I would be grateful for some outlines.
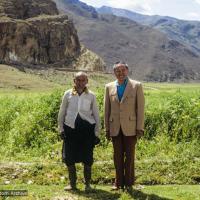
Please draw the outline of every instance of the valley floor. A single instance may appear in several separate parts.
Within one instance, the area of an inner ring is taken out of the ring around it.
[[[39,199],[70,200],[84,200],[88,199],[97,200],[108,200],[106,199],[115,200],[128,200],[132,199],[139,200],[200,200],[200,185],[161,185],[147,186],[143,186],[143,189],[139,190],[135,190],[131,193],[121,191],[117,192],[110,192],[110,186],[100,185],[93,185],[94,189],[91,193],[86,193],[83,188],[83,184],[78,184],[79,190],[76,192],[63,192],[64,185],[60,184],[61,185],[27,185],[21,184],[23,185],[11,185],[1,186],[1,190],[28,190],[28,196],[20,197],[5,197],[4,199],[33,199]]]
[[[118,192],[111,192],[110,187],[114,177],[114,168],[112,160],[112,145],[107,143],[102,129],[101,138],[102,144],[95,148],[94,155],[96,159],[94,166],[93,181],[95,190],[91,193],[85,193],[82,179],[82,167],[78,166],[79,183],[78,187],[81,189],[74,193],[67,193],[62,190],[67,183],[65,167],[60,161],[61,143],[57,137],[56,123],[56,118],[61,97],[61,93],[67,88],[72,86],[73,73],[66,73],[54,70],[44,71],[29,71],[26,73],[0,64],[0,143],[5,145],[0,145],[0,195],[3,190],[28,190],[28,196],[12,197],[6,197],[0,196],[0,199],[39,199],[94,200],[128,200],[132,199],[139,200],[200,200],[200,162],[199,141],[196,136],[199,134],[199,114],[200,106],[199,102],[200,96],[200,83],[184,83],[180,84],[172,83],[143,83],[146,100],[146,129],[145,138],[138,143],[137,149],[136,164],[137,178],[136,183],[145,186],[140,190],[134,190],[131,194],[122,191]],[[103,120],[103,99],[104,85],[115,79],[111,74],[91,73],[89,76],[89,88],[96,92],[101,114],[102,122]]]

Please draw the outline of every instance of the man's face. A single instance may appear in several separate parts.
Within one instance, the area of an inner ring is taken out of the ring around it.
[[[114,70],[114,73],[116,77],[119,82],[123,82],[126,78],[128,75],[128,69],[125,65],[121,64],[118,64]]]
[[[85,75],[81,75],[81,76],[76,77],[74,80],[75,85],[78,90],[83,90],[86,86],[88,82],[88,80],[86,76]]]

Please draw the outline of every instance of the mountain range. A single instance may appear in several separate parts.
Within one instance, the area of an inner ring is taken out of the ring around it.
[[[78,36],[80,42],[103,58],[107,66],[107,71],[111,71],[113,63],[120,60],[124,60],[129,64],[130,74],[137,79],[151,81],[179,81],[200,80],[200,57],[198,51],[195,51],[187,44],[168,36],[163,30],[163,32],[155,28],[155,24],[151,26],[144,25],[138,20],[131,19],[126,16],[117,16],[110,13],[103,13],[101,9],[96,9],[78,0],[53,0],[55,1],[60,12],[68,15],[73,21],[77,30]],[[145,16],[138,16],[138,18],[145,18]],[[144,20],[145,24],[149,20]]]
[[[170,38],[179,42],[185,45],[194,52],[199,55],[200,55],[200,22],[198,21],[190,21],[182,20],[174,18],[167,16],[163,16],[155,15],[151,16],[147,15],[144,15],[124,9],[115,8],[104,6],[101,7],[96,9],[98,13],[105,14],[112,14],[114,15],[128,18],[141,24],[149,26],[158,30],[164,33]]]

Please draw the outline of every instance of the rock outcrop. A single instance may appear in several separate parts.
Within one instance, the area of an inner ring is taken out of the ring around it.
[[[25,19],[35,17],[42,14],[51,15],[55,15],[59,14],[58,10],[55,3],[49,0],[1,0],[0,3],[0,16],[5,16],[16,19]]]
[[[7,63],[11,63],[48,64],[64,61],[71,59],[79,54],[80,46],[77,34],[72,22],[67,19],[67,16],[47,16],[39,16],[34,18],[30,18],[26,20],[17,20],[9,18],[5,19],[0,19],[1,40],[0,41],[0,59]]]
[[[59,62],[68,62],[75,57],[79,55],[80,51],[80,45],[76,30],[72,22],[68,19],[67,15],[57,15],[58,13],[55,3],[49,0],[7,0],[9,1],[2,0],[0,7],[1,14],[0,23],[0,59],[2,63],[28,64],[32,64],[36,65],[41,64],[49,64]]]
[[[33,67],[50,65],[67,66],[71,65],[74,61],[82,59],[83,52],[81,48],[77,32],[71,20],[69,20],[67,15],[59,15],[56,4],[50,0],[1,0],[0,3],[0,62],[7,64],[14,64],[26,66],[35,66]],[[77,68],[80,67],[78,63],[73,65]],[[93,68],[89,64],[86,68]],[[97,63],[100,58],[95,58]],[[100,67],[94,66],[95,69]],[[86,63],[90,63],[89,59]],[[94,58],[92,62],[94,64]]]
[[[82,46],[81,47],[81,51],[80,55],[72,65],[73,68],[76,69],[83,70],[94,71],[92,70],[99,71],[104,71],[106,69],[105,62],[104,63],[103,59],[93,52],[87,49],[86,47]]]

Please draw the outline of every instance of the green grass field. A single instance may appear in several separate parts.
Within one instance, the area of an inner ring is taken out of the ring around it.
[[[21,185],[3,186],[3,190],[28,190],[28,196],[21,197],[7,198],[4,199],[27,199],[31,200],[40,199],[50,199],[83,200],[89,199],[92,200],[103,200],[107,199],[112,200],[132,200],[130,199],[137,200],[170,200],[174,199],[179,200],[200,200],[200,186],[196,185],[192,186],[186,185],[170,185],[158,186],[160,185],[152,186],[146,186],[141,190],[135,190],[131,193],[126,192],[124,191],[114,192],[110,190],[111,185],[93,185],[94,191],[90,193],[85,193],[82,183],[78,185],[79,189],[77,192],[63,192],[64,184],[46,186],[34,185],[27,185],[23,184]]]
[[[27,197],[19,197],[18,199],[111,199],[140,199],[165,200],[169,199],[184,200],[198,200],[200,196],[200,100],[200,83],[179,84],[171,83],[143,83],[144,87],[146,104],[145,137],[138,142],[136,152],[136,184],[140,184],[146,186],[140,191],[135,191],[131,194],[122,191],[118,193],[114,193],[110,191],[110,186],[113,182],[114,178],[114,169],[112,157],[112,145],[105,140],[103,128],[101,131],[101,144],[96,147],[94,151],[93,179],[92,183],[96,190],[90,194],[86,194],[83,190],[83,177],[81,164],[77,164],[78,181],[80,189],[77,193],[64,193],[63,188],[68,182],[66,168],[61,161],[61,151],[62,143],[57,134],[57,114],[62,94],[66,88],[70,88],[73,83],[73,72],[66,72],[56,71],[52,69],[47,71],[43,70],[26,70],[27,74],[18,70],[4,65],[0,65],[0,166],[0,190],[4,189],[27,189],[29,194]],[[113,75],[98,73],[89,73],[89,86],[96,94],[100,109],[101,120],[103,118],[103,98],[104,84],[114,79]],[[16,197],[12,198],[8,197],[6,199],[17,199]]]

